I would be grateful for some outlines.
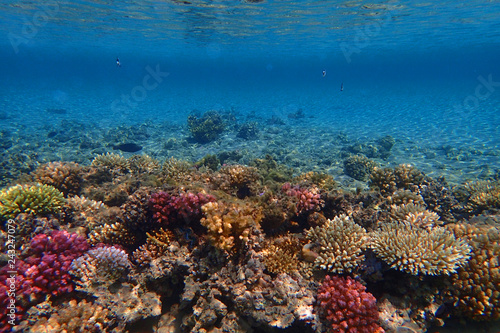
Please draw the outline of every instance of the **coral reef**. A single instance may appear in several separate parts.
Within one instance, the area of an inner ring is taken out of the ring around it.
[[[236,135],[238,137],[246,140],[250,140],[257,139],[258,137],[259,131],[259,127],[258,123],[254,122],[249,122],[241,125]]]
[[[392,267],[409,273],[415,275],[421,274],[432,275],[450,274],[455,273],[457,269],[465,264],[470,256],[471,248],[466,241],[456,238],[453,234],[442,227],[435,227],[431,229],[424,229],[406,222],[397,222],[382,224],[380,229],[372,233],[370,246],[377,255]]]
[[[307,230],[307,237],[312,243],[311,251],[317,252],[314,264],[330,272],[339,274],[351,272],[358,267],[364,259],[363,251],[366,247],[368,237],[365,229],[358,225],[346,215],[342,215],[331,220],[327,220],[323,225]]]
[[[91,161],[91,167],[104,168],[116,173],[121,173],[128,172],[129,168],[129,161],[124,157],[118,154],[112,153],[105,153],[107,154],[98,155]]]
[[[299,239],[291,235],[287,235],[272,240],[268,245],[266,245],[262,251],[266,268],[270,273],[277,274],[284,273],[291,274],[298,270],[299,266],[299,257],[301,245]]]
[[[292,186],[290,183],[286,183],[282,186],[281,190],[288,196],[296,199],[296,208],[295,210],[297,215],[313,211],[319,211],[325,202],[321,198],[320,191],[318,187],[314,185],[309,187],[302,187],[299,185]]]
[[[359,282],[354,280],[350,277],[326,276],[318,291],[317,300],[317,310],[321,316],[327,320],[329,328],[332,332],[349,333],[347,332],[366,333],[383,333],[384,331],[379,324],[379,314],[377,309],[375,296],[366,291],[366,287]]]
[[[0,216],[7,218],[15,218],[18,214],[23,213],[38,215],[44,215],[59,212],[62,208],[65,201],[63,194],[52,186],[48,185],[35,184],[37,185],[20,185],[12,186],[0,192]]]
[[[458,187],[455,192],[461,201],[464,202],[464,207],[467,212],[475,215],[479,214],[488,209],[500,209],[500,181],[494,181],[487,180],[483,181],[478,181],[468,182],[461,187]]]

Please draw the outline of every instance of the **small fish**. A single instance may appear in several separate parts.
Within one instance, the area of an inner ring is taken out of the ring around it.
[[[325,77],[326,75],[326,70],[323,70],[322,72],[322,76]]]
[[[344,87],[343,82],[341,84],[340,91],[343,91]]]
[[[125,152],[129,152],[131,153],[136,152],[142,150],[143,147],[134,143],[124,143],[122,144],[121,144],[113,146],[113,149],[116,150],[120,150]]]
[[[117,67],[121,67],[121,64],[119,59],[117,56],[116,63]]]

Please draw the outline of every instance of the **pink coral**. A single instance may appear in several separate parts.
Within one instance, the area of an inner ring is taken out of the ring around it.
[[[209,194],[199,193],[195,194],[190,192],[181,192],[177,197],[166,192],[158,192],[151,195],[150,203],[152,207],[154,219],[163,224],[170,224],[179,221],[183,221],[186,223],[193,221],[200,220],[202,216],[201,206],[207,203],[216,201],[215,197]]]
[[[16,311],[17,318],[23,313],[29,304],[28,303],[40,300],[44,295],[51,294],[56,296],[73,291],[72,277],[68,274],[72,261],[88,250],[89,246],[86,240],[75,233],[71,234],[65,231],[53,231],[50,235],[41,234],[36,236],[31,240],[29,252],[29,256],[23,260],[16,260],[15,269],[10,268],[6,266],[0,269],[0,304],[3,305],[10,301],[4,290],[8,290],[11,280],[7,280],[11,276],[9,271],[18,272],[15,274],[15,292],[18,299]],[[0,325],[3,325],[7,319],[5,313],[0,316]]]
[[[324,203],[320,196],[319,189],[314,186],[310,188],[305,188],[298,185],[292,187],[291,183],[286,183],[282,186],[282,190],[288,197],[295,197],[297,200],[296,207],[297,215],[306,212],[315,211],[319,211],[324,204]]]
[[[332,332],[351,333],[381,333],[385,331],[378,324],[379,318],[379,314],[377,310],[376,301],[375,297],[370,293],[365,291],[366,287],[349,277],[345,278],[336,276],[327,276],[319,289],[317,298],[319,305],[319,312],[322,317],[326,319]]]

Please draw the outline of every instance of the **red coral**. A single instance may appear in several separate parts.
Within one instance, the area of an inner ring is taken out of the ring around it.
[[[380,333],[385,331],[379,326],[379,314],[377,310],[376,301],[375,297],[370,293],[365,291],[365,286],[349,277],[345,278],[336,276],[327,276],[319,289],[317,298],[319,305],[319,311],[321,316],[327,320],[332,332],[347,333]]]
[[[4,291],[9,289],[12,281],[7,279],[15,275],[15,293],[17,298],[16,307],[16,317],[18,318],[26,309],[30,302],[35,302],[41,299],[44,295],[51,294],[56,296],[73,291],[72,277],[68,274],[72,261],[88,250],[89,246],[86,240],[75,233],[71,234],[65,231],[54,231],[49,235],[41,234],[34,237],[31,242],[30,247],[30,256],[23,260],[16,260],[14,270],[10,267],[6,266],[0,269],[0,305],[7,305],[11,300]],[[0,324],[7,328],[7,313],[0,314]],[[16,272],[11,275],[10,271]]]
[[[209,202],[217,201],[212,195],[201,193],[181,192],[177,197],[166,192],[159,192],[153,194],[151,197],[150,202],[153,212],[153,216],[159,223],[166,224],[170,224],[179,221],[183,221],[188,224],[191,221],[200,220],[202,216],[201,206]]]
[[[289,197],[295,197],[297,200],[296,207],[297,215],[306,212],[315,211],[319,211],[324,204],[324,203],[320,196],[319,190],[317,187],[307,188],[300,187],[299,185],[293,186],[289,183],[285,183],[282,187],[282,191]]]

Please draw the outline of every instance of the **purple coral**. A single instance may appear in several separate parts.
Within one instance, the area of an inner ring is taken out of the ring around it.
[[[177,197],[166,192],[153,193],[150,200],[150,204],[152,207],[154,219],[162,224],[171,224],[180,221],[184,221],[188,223],[192,221],[200,220],[202,216],[201,206],[207,203],[216,201],[215,197],[209,194],[199,193],[195,194],[190,192],[181,192]]]
[[[9,271],[15,271],[15,291],[18,301],[16,304],[17,319],[25,311],[30,302],[35,302],[45,295],[50,294],[56,296],[73,291],[73,286],[72,279],[69,273],[70,266],[72,261],[86,251],[89,247],[87,242],[83,237],[79,236],[75,233],[70,234],[66,231],[54,231],[49,235],[41,234],[34,237],[30,243],[29,256],[23,260],[17,260],[13,269],[6,266],[0,269],[0,305],[7,305],[10,300],[6,292],[10,287],[11,281]],[[7,328],[7,314],[2,312],[0,316],[0,325]],[[0,332],[4,332],[1,328]]]

